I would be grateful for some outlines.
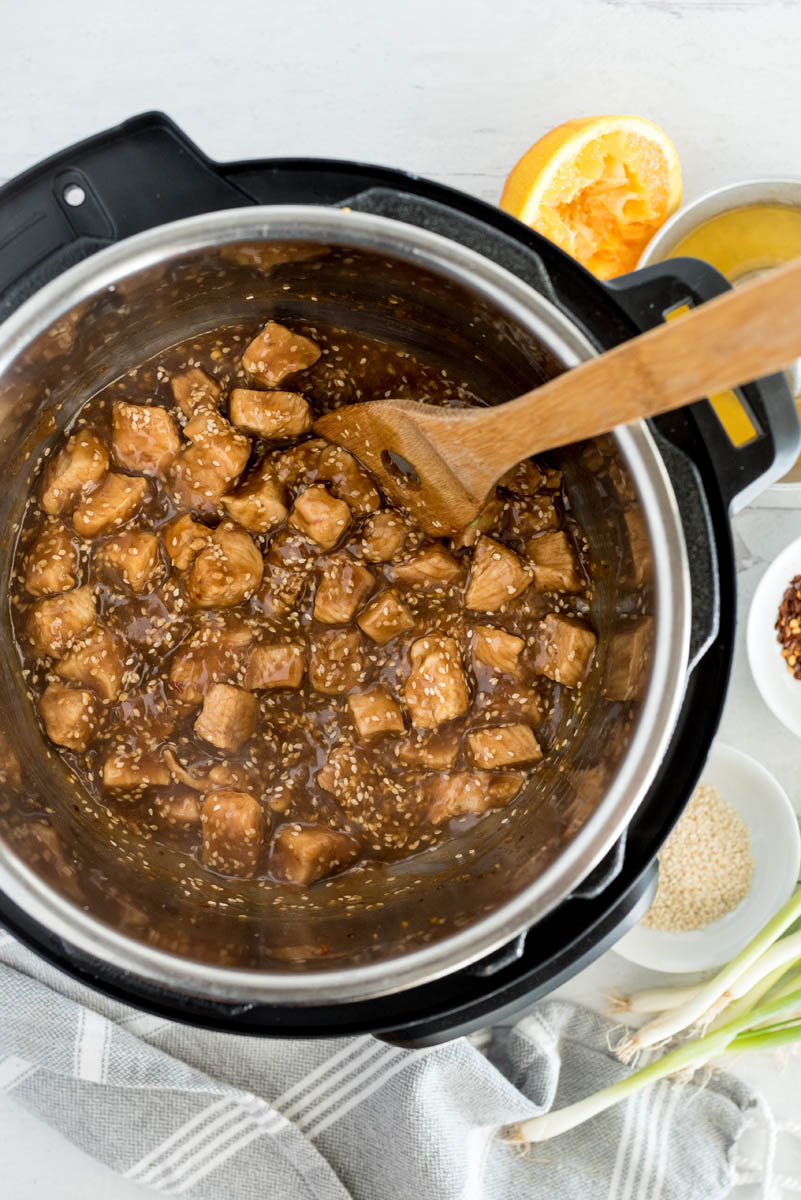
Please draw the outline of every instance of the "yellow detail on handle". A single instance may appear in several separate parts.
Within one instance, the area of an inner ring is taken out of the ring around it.
[[[737,394],[731,390],[713,394],[707,398],[727,435],[734,446],[739,447],[753,440],[757,435],[757,431],[745,406]],[[668,322],[690,311],[691,306],[686,303],[676,306],[663,314],[665,321]]]

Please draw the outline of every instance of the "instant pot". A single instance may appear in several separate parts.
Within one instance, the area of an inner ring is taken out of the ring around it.
[[[467,834],[457,864],[447,845],[382,874],[367,868],[357,904],[348,874],[316,886],[306,897],[235,880],[217,886],[158,847],[104,832],[102,813],[87,814],[31,717],[8,630],[7,566],[36,463],[87,396],[162,347],[217,324],[275,314],[350,324],[459,363],[479,392],[497,402],[726,289],[724,278],[703,262],[679,258],[603,285],[550,243],[492,206],[403,172],[346,162],[291,158],[221,166],[210,161],[163,115],[150,113],[61,153],[0,189],[0,421],[5,486],[0,508],[4,528],[0,700],[5,740],[23,782],[7,766],[0,792],[0,918],[15,935],[63,970],[118,999],[173,1019],[240,1033],[308,1037],[368,1031],[402,1044],[432,1044],[503,1018],[552,989],[614,943],[648,906],[655,888],[657,852],[692,792],[718,725],[732,660],[736,585],[729,515],[787,471],[801,444],[797,411],[783,376],[770,376],[740,390],[757,435],[734,448],[707,401],[564,453],[561,459],[570,498],[597,558],[608,568],[595,580],[593,621],[606,633],[575,735],[547,779]],[[613,665],[614,649],[637,626],[639,662]]]

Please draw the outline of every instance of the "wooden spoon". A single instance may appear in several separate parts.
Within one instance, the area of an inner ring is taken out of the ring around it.
[[[371,472],[390,499],[410,512],[427,532],[442,536],[462,529],[477,516],[492,486],[510,468],[531,455],[610,432],[616,426],[660,414],[783,368],[801,354],[801,258],[706,303],[674,321],[640,335],[500,406],[448,409],[404,399],[386,399],[346,406],[317,420],[314,432],[349,449]]]

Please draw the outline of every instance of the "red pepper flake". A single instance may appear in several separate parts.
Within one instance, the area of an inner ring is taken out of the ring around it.
[[[777,632],[777,640],[782,646],[782,655],[786,661],[788,669],[796,679],[801,679],[801,575],[796,575],[783,595],[775,625]]]

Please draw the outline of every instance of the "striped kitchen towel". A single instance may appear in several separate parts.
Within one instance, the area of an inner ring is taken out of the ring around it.
[[[465,1038],[431,1049],[403,1050],[368,1036],[315,1041],[265,1040],[199,1031],[147,1015],[96,994],[53,969],[0,930],[0,1088],[124,1177],[168,1195],[235,1200],[527,1200],[713,1200],[726,1194],[732,1182],[733,1149],[755,1102],[745,1084],[717,1073],[702,1086],[661,1083],[571,1133],[520,1154],[496,1138],[496,1127],[575,1100],[620,1077],[625,1072],[607,1048],[608,1022],[561,1000],[544,1001],[516,1026],[491,1030],[480,1049]]]

